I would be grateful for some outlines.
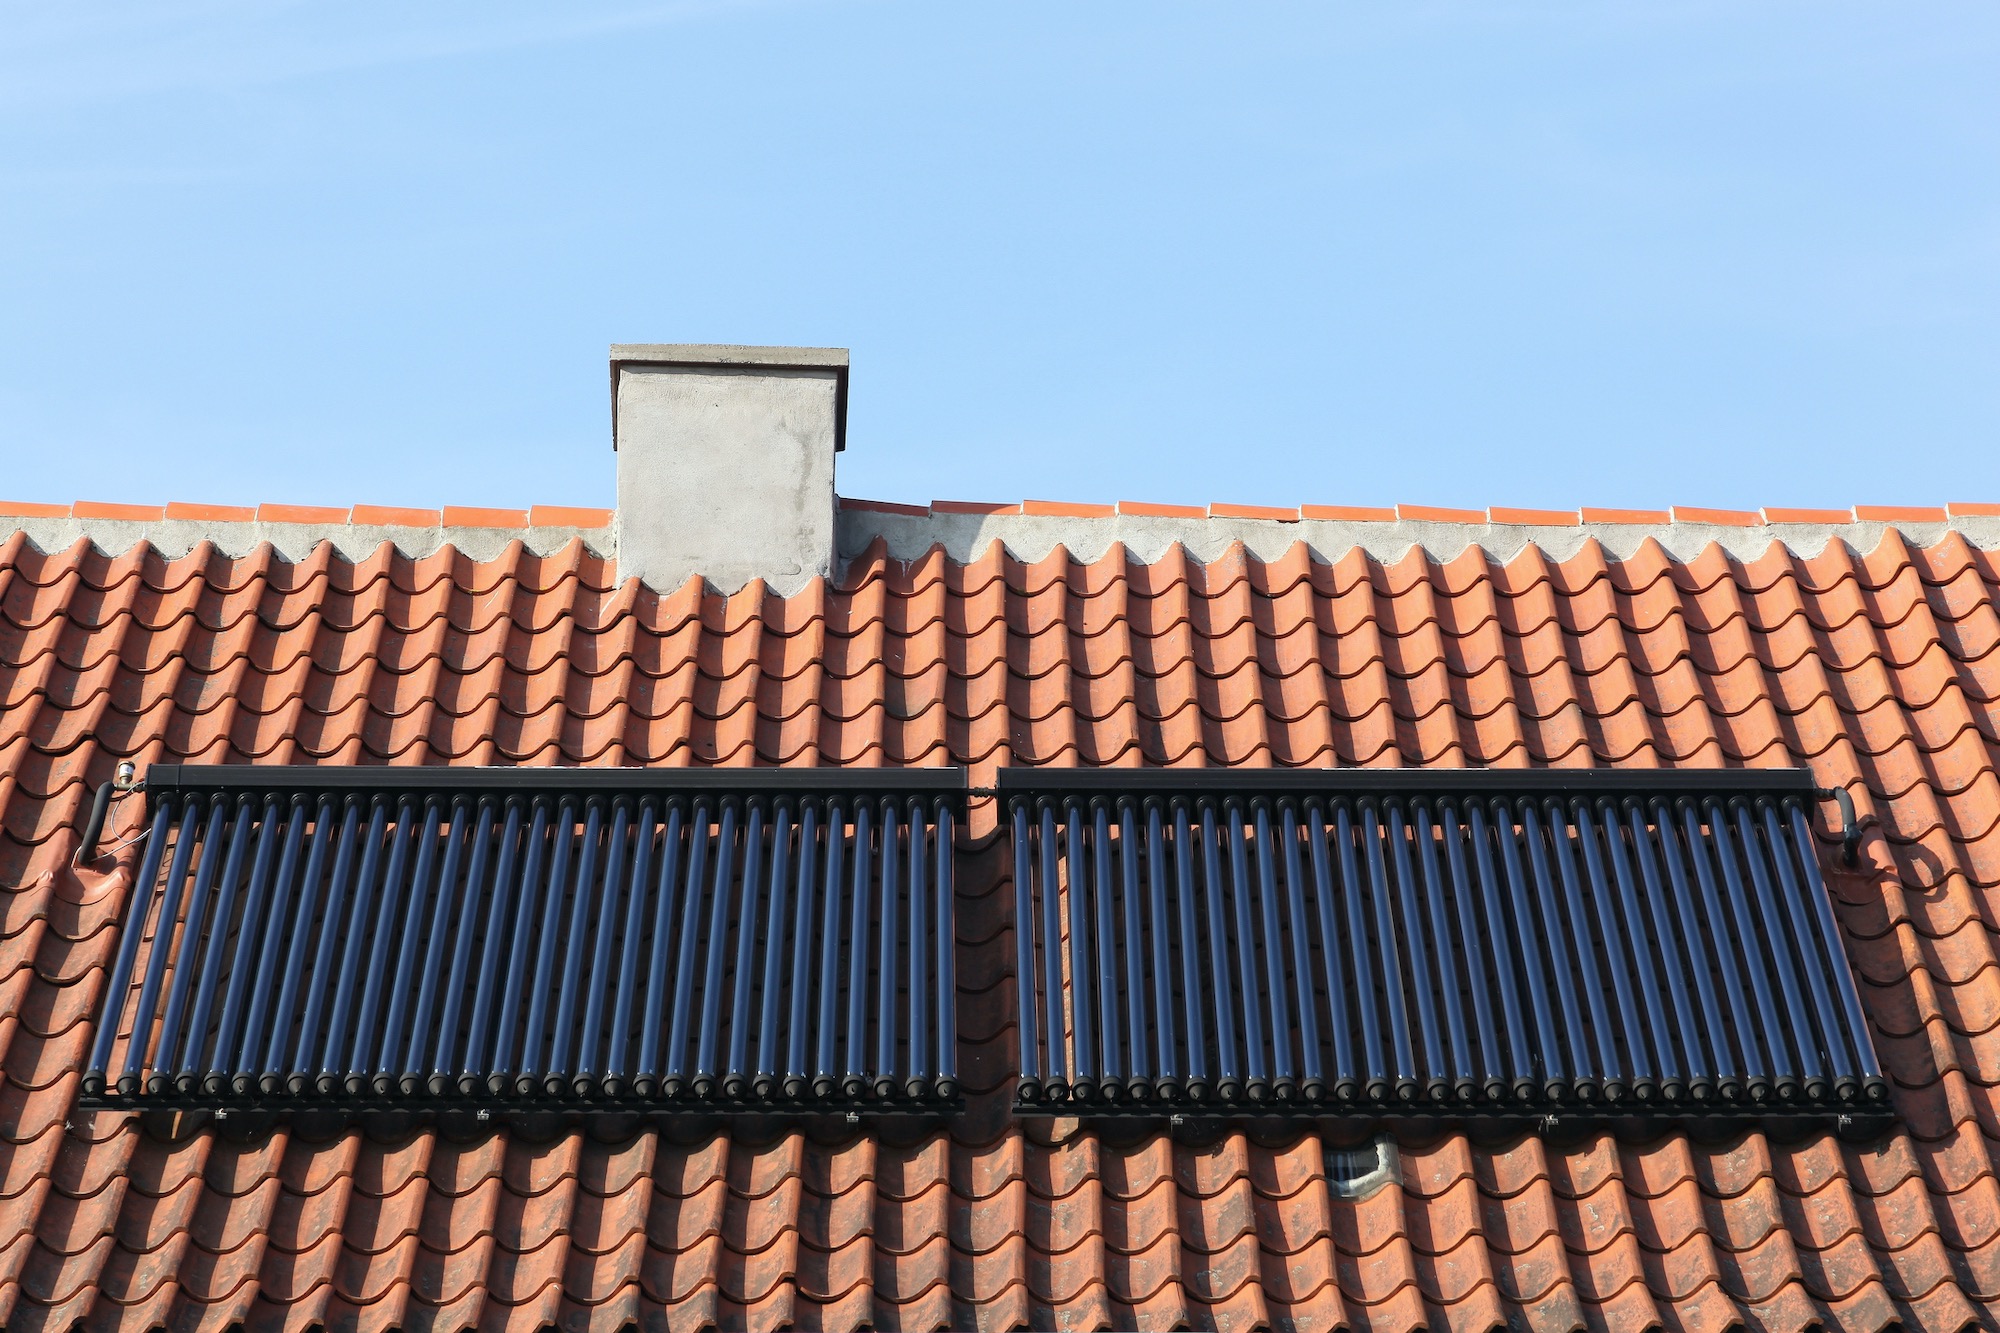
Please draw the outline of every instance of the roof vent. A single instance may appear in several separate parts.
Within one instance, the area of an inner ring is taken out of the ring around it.
[[[831,571],[834,549],[834,454],[844,447],[848,360],[846,349],[684,345],[613,345],[610,354],[614,447],[616,451],[620,571],[662,592],[678,588],[690,577],[701,576],[718,591],[729,594],[760,578],[782,596]]]

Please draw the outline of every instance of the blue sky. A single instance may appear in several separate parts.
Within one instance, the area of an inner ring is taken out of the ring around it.
[[[1744,507],[2000,499],[2000,7],[1982,4],[969,5],[827,3],[0,4],[0,499],[412,504],[612,504],[605,350],[615,340],[847,345],[855,358],[844,494],[915,502],[933,498]]]

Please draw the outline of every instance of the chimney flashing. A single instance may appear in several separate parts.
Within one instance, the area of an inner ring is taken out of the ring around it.
[[[777,347],[719,344],[611,344],[609,374],[612,411],[612,438],[614,453],[618,447],[618,403],[621,372],[628,367],[743,367],[780,370],[830,370],[835,373],[834,452],[844,452],[848,393],[849,350],[844,348]]]

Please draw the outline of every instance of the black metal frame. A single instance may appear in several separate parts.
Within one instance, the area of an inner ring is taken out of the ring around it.
[[[1548,797],[1693,796],[1721,798],[1816,794],[1821,793],[1808,769],[1449,769],[1445,768],[1239,769],[1008,768],[999,769],[995,789],[999,797],[1056,798],[1069,796],[1294,797],[1311,796],[1544,796]]]
[[[163,796],[188,793],[247,792],[262,796],[430,795],[563,796],[754,796],[863,795],[873,798],[921,797],[947,800],[962,817],[967,789],[966,769],[956,766],[920,768],[605,768],[501,766],[470,767],[418,766],[206,765],[156,764],[149,766],[144,784],[150,813]]]

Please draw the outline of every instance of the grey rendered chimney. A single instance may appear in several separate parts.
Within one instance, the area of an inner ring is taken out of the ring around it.
[[[848,362],[846,349],[752,347],[717,345],[612,345],[610,358],[620,571],[659,591],[672,591],[697,574],[720,592],[732,593],[759,578],[786,595],[833,569],[835,517],[834,455],[844,447]]]

